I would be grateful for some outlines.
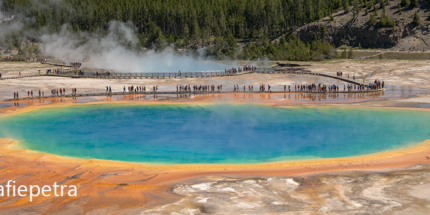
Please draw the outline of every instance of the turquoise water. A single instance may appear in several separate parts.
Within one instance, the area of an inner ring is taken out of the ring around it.
[[[430,112],[422,111],[386,109],[338,108],[331,107],[309,108],[302,107],[290,108],[278,108],[248,104],[238,105],[123,105],[101,104],[42,109],[22,114],[0,117],[0,137],[21,140],[25,148],[55,154],[83,158],[93,158],[134,162],[180,164],[187,163],[253,163],[300,159],[346,157],[396,149],[418,143],[430,138]]]

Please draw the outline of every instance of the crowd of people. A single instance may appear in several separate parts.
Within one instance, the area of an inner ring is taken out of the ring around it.
[[[294,85],[294,91],[297,92],[338,92],[341,90],[341,86],[335,84],[329,85],[321,84],[317,84],[313,83],[313,84]],[[347,92],[354,91],[375,90],[384,88],[385,83],[380,81],[376,80],[373,84],[366,85],[362,84],[358,85],[354,84],[343,85],[343,92],[349,91]],[[259,85],[259,92],[272,92],[272,86],[268,84],[269,85]],[[253,91],[253,85],[247,85],[249,86],[244,85],[242,89],[244,93],[247,90],[251,92]],[[291,92],[291,85],[283,85],[283,92]],[[240,92],[240,88],[239,85],[233,85],[233,92]]]
[[[75,68],[80,68],[82,64],[83,63],[77,62],[70,62],[70,66],[71,65]]]
[[[311,84],[299,85],[295,85],[295,91],[300,92],[336,92],[340,90],[339,86],[334,84],[333,85],[317,84],[313,83]]]
[[[222,85],[185,85],[177,85],[176,88],[176,92],[210,92],[221,91],[222,89]]]
[[[66,95],[66,89],[64,88],[61,88],[57,89],[51,89],[51,97],[57,96],[61,96]],[[27,91],[27,98],[35,98],[34,94],[32,90],[28,90],[30,91]],[[38,92],[38,98],[42,98],[45,97],[44,92],[40,90]],[[13,92],[14,99],[19,99],[19,92],[17,91],[18,92]],[[72,95],[76,95],[77,90],[76,88],[72,88],[71,91],[72,91]]]
[[[329,85],[318,83],[319,84],[314,83],[310,84],[294,84],[294,92],[338,92],[342,90],[340,86],[335,84]],[[176,85],[176,92],[219,92],[223,89],[223,85],[222,84],[218,85]],[[366,85],[364,84],[351,84],[343,85],[343,92],[364,91],[377,90],[385,88],[385,81],[375,80],[374,82]],[[135,93],[142,92],[147,92],[147,86],[137,86],[131,85],[123,88],[123,92]],[[241,88],[245,93],[246,91],[253,92],[254,90],[254,85],[243,85],[242,88],[238,85],[233,85],[233,92],[240,92]],[[61,96],[66,95],[66,88],[60,88],[58,89],[51,89],[51,97],[57,96]],[[259,92],[272,92],[272,86],[269,84],[266,85],[263,84],[259,85]],[[291,92],[293,88],[292,89],[292,85],[283,85],[283,92]],[[112,86],[106,86],[106,93],[112,93]],[[27,91],[27,98],[33,98],[33,91]],[[71,88],[72,95],[77,95],[77,88]],[[19,92],[13,92],[14,99],[19,99]],[[154,85],[152,88],[152,92],[158,92],[158,86]],[[45,97],[44,92],[39,91],[39,97]],[[342,77],[342,71],[336,74]],[[246,69],[253,69],[251,67]],[[54,72],[58,72],[55,69]]]
[[[125,85],[123,88],[123,92],[146,92],[147,89],[146,86],[136,86],[132,85],[127,87]],[[107,87],[107,92],[112,93],[111,88],[112,87]],[[153,91],[156,92],[154,91],[158,90],[158,86],[153,86]]]
[[[51,96],[54,96],[57,95],[55,96],[64,95],[62,94],[66,95],[66,91],[65,88],[61,88],[59,89],[51,89]]]
[[[382,89],[386,86],[385,85],[384,81],[375,80],[374,83],[370,84],[369,87],[370,89],[374,90],[378,89]]]
[[[234,74],[243,72],[252,71],[256,71],[256,67],[251,65],[252,66],[245,66],[234,68],[229,69],[225,69],[225,74]]]
[[[52,69],[47,69],[46,74],[53,73],[54,74],[58,74],[63,70],[61,69],[57,68],[59,69],[54,69],[50,70]]]
[[[80,75],[84,75],[84,71],[80,70],[81,71],[75,71],[75,75],[79,74]]]

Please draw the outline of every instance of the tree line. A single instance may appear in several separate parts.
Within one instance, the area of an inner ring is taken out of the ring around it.
[[[236,38],[253,38],[262,33],[269,37],[273,37],[295,28],[327,16],[342,6],[342,0],[126,0],[64,0],[60,1],[44,0],[4,0],[6,10],[17,12],[29,17],[36,17],[32,27],[48,26],[54,30],[59,30],[63,24],[68,23],[76,30],[87,31],[91,32],[107,28],[109,21],[114,20],[134,23],[137,32],[147,34],[151,31],[152,25],[157,25],[165,36],[193,37],[197,37],[203,33],[216,36],[232,34]]]
[[[130,23],[139,39],[139,47],[152,48],[161,50],[170,44],[174,44],[176,48],[196,50],[202,47],[207,47],[207,54],[221,58],[228,57],[232,58],[255,59],[265,57],[282,60],[314,60],[334,57],[333,47],[329,44],[323,42],[323,38],[316,37],[311,43],[304,43],[294,36],[287,38],[283,36],[299,27],[327,16],[331,17],[336,10],[360,3],[363,7],[368,1],[371,5],[375,0],[210,0],[66,0],[56,1],[48,0],[5,0],[3,7],[12,14],[18,14],[27,20],[26,29],[44,29],[45,33],[52,33],[59,32],[63,25],[67,24],[75,32],[87,32],[106,33],[110,22],[114,20],[126,23]],[[245,43],[245,47],[239,48],[238,42]],[[269,41],[277,39],[275,43]]]

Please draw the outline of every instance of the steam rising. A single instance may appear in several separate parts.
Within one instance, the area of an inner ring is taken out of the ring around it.
[[[157,52],[153,50],[142,52],[135,51],[138,44],[138,40],[131,24],[111,21],[106,36],[100,36],[100,34],[80,33],[73,33],[69,30],[67,25],[64,25],[58,34],[42,35],[40,48],[43,54],[67,62],[74,61],[85,62],[85,67],[93,68],[97,68],[122,72],[144,72],[148,73],[157,72],[175,72],[180,71],[185,72],[223,70],[232,66],[217,63],[202,59],[200,56],[194,57],[183,54],[179,54],[171,48],[167,48],[162,52]]]

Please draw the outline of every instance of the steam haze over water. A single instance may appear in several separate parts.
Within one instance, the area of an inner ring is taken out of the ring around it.
[[[42,53],[65,62],[77,61],[78,62],[85,62],[84,67],[102,69],[128,73],[133,72],[153,73],[158,72],[186,72],[207,71],[224,70],[232,67],[231,65],[227,65],[203,58],[204,48],[197,51],[197,55],[192,55],[181,54],[177,52],[171,47],[169,47],[160,52],[152,50],[137,52],[132,48],[138,45],[138,40],[131,26],[125,23],[115,21],[110,22],[108,32],[106,36],[100,36],[99,34],[79,33],[79,35],[68,30],[68,26],[63,26],[62,30],[57,34],[46,34],[41,37],[42,42],[40,46]],[[85,43],[82,43],[82,38],[86,38]]]

